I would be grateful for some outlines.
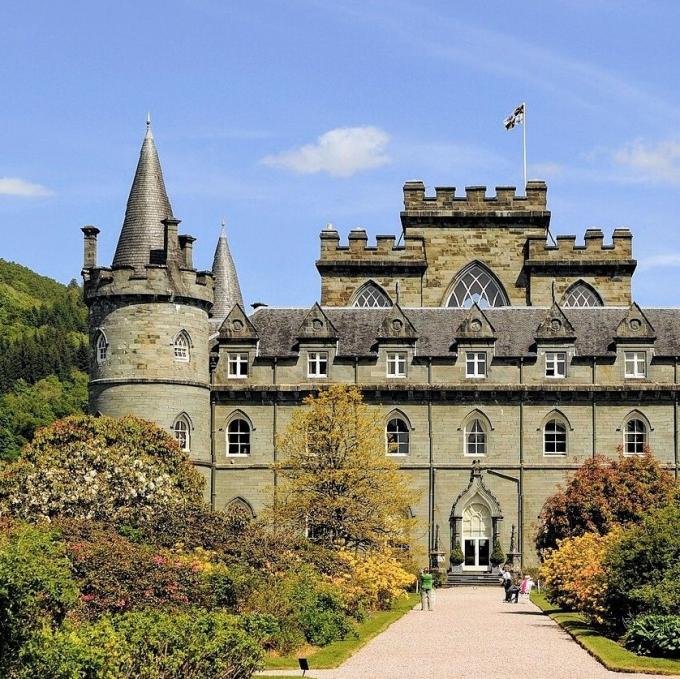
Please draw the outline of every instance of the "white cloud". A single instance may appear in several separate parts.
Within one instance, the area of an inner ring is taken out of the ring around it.
[[[664,267],[680,267],[680,254],[676,253],[675,254],[671,253],[671,254],[656,255],[645,258],[639,261],[638,269],[648,269]]]
[[[338,128],[328,131],[317,138],[316,142],[282,153],[267,156],[261,161],[268,166],[288,169],[303,174],[326,172],[334,176],[348,177],[360,171],[381,166],[391,162],[385,151],[390,138],[386,132],[377,127],[366,126],[362,127]]]
[[[53,191],[42,185],[29,182],[19,178],[0,177],[0,195],[4,195],[24,197],[44,197],[53,195]]]
[[[626,168],[635,173],[635,178],[641,181],[661,181],[680,185],[680,141],[674,140],[665,140],[653,145],[647,145],[641,141],[635,141],[614,152],[613,157],[614,162]]]

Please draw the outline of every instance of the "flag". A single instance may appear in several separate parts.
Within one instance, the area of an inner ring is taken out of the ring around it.
[[[507,131],[520,124],[524,124],[525,108],[524,102],[518,106],[516,108],[511,115],[506,118],[503,123]]]

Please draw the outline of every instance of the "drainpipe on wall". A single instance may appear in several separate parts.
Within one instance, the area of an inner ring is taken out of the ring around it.
[[[678,479],[680,472],[679,468],[680,464],[680,454],[678,442],[678,396],[676,390],[674,400],[674,451],[675,473],[675,478]],[[677,390],[678,376],[678,357],[675,357],[674,364],[674,381]]]
[[[594,460],[596,453],[596,428],[597,424],[596,403],[596,398],[594,390],[592,393],[592,456]],[[596,358],[597,357],[593,356],[592,371],[592,384],[595,385],[596,383]]]
[[[429,454],[429,474],[428,513],[428,552],[430,560],[433,547],[433,537],[434,515],[435,507],[434,490],[435,478],[433,464],[432,416],[432,398],[431,391],[428,389],[428,432]],[[432,358],[428,356],[428,385],[432,384]]]
[[[273,388],[273,458],[273,462],[277,463],[277,447],[276,443],[277,431],[277,415],[278,391]],[[277,504],[277,474],[276,470],[273,470],[273,477],[274,493],[273,502],[274,510],[276,510]],[[272,366],[272,383],[274,387],[277,385],[277,357],[274,356]]]
[[[215,413],[216,409],[215,402],[215,394],[213,389],[215,370],[214,368],[210,370],[210,383],[211,387],[210,396],[210,431],[211,437],[210,444],[211,458],[210,481],[210,505],[213,512],[216,508],[216,461],[215,438],[216,434],[215,429]]]

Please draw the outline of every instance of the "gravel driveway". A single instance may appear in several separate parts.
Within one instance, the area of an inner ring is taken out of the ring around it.
[[[575,643],[570,636],[528,601],[507,605],[502,602],[503,590],[489,587],[463,587],[438,591],[434,612],[421,612],[418,607],[404,616],[355,654],[339,668],[334,670],[312,670],[308,673],[316,679],[603,679],[649,679],[658,675],[616,673],[608,671]],[[270,674],[300,676],[300,672],[278,672]]]

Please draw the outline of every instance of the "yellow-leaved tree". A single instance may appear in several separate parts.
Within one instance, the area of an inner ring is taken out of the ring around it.
[[[278,449],[281,454],[277,469],[282,481],[275,512],[278,520],[305,532],[312,541],[335,550],[363,550],[408,544],[411,523],[409,508],[418,497],[409,487],[404,474],[386,454],[384,430],[375,411],[364,403],[358,388],[333,385],[304,400],[305,407],[296,410],[287,429],[278,439]]]

